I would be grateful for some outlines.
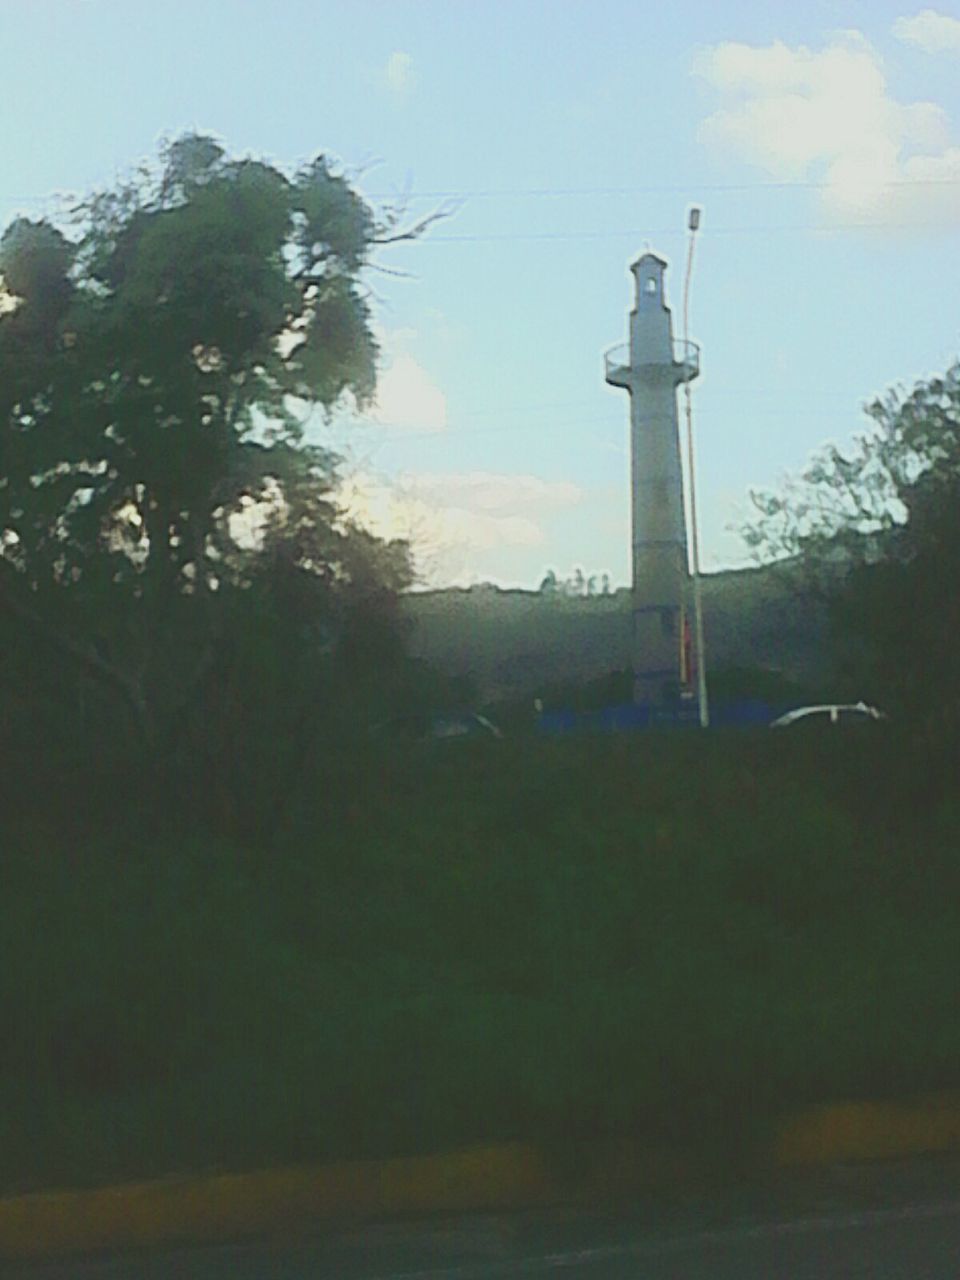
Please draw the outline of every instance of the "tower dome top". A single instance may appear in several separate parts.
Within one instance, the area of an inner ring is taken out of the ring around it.
[[[648,251],[638,257],[636,261],[632,264],[630,269],[635,272],[648,267],[655,265],[664,270],[668,265],[667,261],[655,253]]]

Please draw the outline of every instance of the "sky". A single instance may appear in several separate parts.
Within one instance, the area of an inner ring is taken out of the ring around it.
[[[107,186],[184,129],[211,132],[235,155],[258,155],[291,169],[321,152],[339,162],[374,206],[405,198],[411,221],[438,208],[450,212],[419,241],[382,248],[369,275],[383,355],[377,408],[361,419],[347,409],[309,429],[343,453],[344,502],[379,533],[412,538],[422,586],[482,582],[536,588],[548,568],[629,581],[628,407],[626,394],[604,384],[602,352],[627,337],[632,261],[648,247],[668,259],[667,296],[679,334],[687,210],[703,207],[691,283],[690,334],[702,347],[702,373],[693,391],[702,564],[709,571],[751,561],[738,529],[749,513],[750,490],[774,488],[828,440],[842,445],[869,425],[862,406],[884,390],[942,372],[959,356],[960,7],[921,8],[882,0],[691,0],[683,7],[639,0],[274,0],[0,0],[0,50],[4,68],[0,217],[56,215],[64,196]]]

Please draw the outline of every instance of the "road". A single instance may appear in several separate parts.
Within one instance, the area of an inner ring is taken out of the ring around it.
[[[859,1280],[957,1280],[960,1275],[960,1156],[880,1165],[841,1166],[765,1185],[736,1184],[667,1199],[647,1199],[604,1212],[566,1211],[476,1214],[412,1223],[381,1223],[292,1241],[191,1249],[3,1269],[14,1280],[281,1280],[327,1277],[338,1280],[481,1280],[515,1277],[553,1277],[558,1280]]]

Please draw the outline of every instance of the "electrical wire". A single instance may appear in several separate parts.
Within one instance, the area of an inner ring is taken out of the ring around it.
[[[835,185],[825,180],[785,180],[778,181],[735,183],[700,183],[692,181],[681,184],[650,184],[616,187],[559,187],[452,189],[440,189],[415,192],[367,192],[368,199],[396,199],[403,198],[463,200],[477,198],[553,198],[683,193],[688,195],[690,191],[717,193],[751,193],[760,191],[809,190],[826,190]],[[947,187],[960,185],[960,177],[932,179],[894,179],[883,183],[884,187]],[[859,183],[851,182],[849,186],[874,187],[875,181],[866,179]]]
[[[464,188],[430,189],[415,192],[399,190],[365,192],[365,198],[383,200],[436,199],[454,200],[512,198],[565,198],[631,196],[646,194],[696,193],[753,193],[766,191],[777,192],[793,190],[829,190],[834,184],[826,180],[806,180],[802,179],[729,183],[704,183],[693,180],[682,183],[645,184],[621,186]],[[885,188],[919,188],[960,186],[960,177],[955,178],[905,179],[892,179],[883,183]],[[44,195],[15,193],[5,197],[10,202],[74,201],[80,198],[69,192],[55,192]],[[865,179],[860,182],[849,182],[844,185],[865,188],[876,186],[874,180]]]
[[[600,231],[476,233],[449,234],[431,233],[418,243],[423,247],[438,243],[571,241],[578,240],[585,241],[676,236],[676,228],[656,228],[643,227]],[[711,235],[824,234],[870,231],[876,232],[932,230],[956,234],[960,230],[960,226],[945,227],[942,221],[927,220],[895,223],[883,222],[784,224],[732,226],[711,228]]]

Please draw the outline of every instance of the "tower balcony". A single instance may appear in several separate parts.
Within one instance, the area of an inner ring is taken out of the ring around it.
[[[629,343],[621,343],[608,350],[604,356],[605,380],[611,385],[629,389],[637,379],[642,377],[643,369],[663,367],[658,362],[632,367]],[[696,378],[700,371],[700,350],[697,343],[680,339],[672,339],[672,346],[674,381],[680,383]]]

